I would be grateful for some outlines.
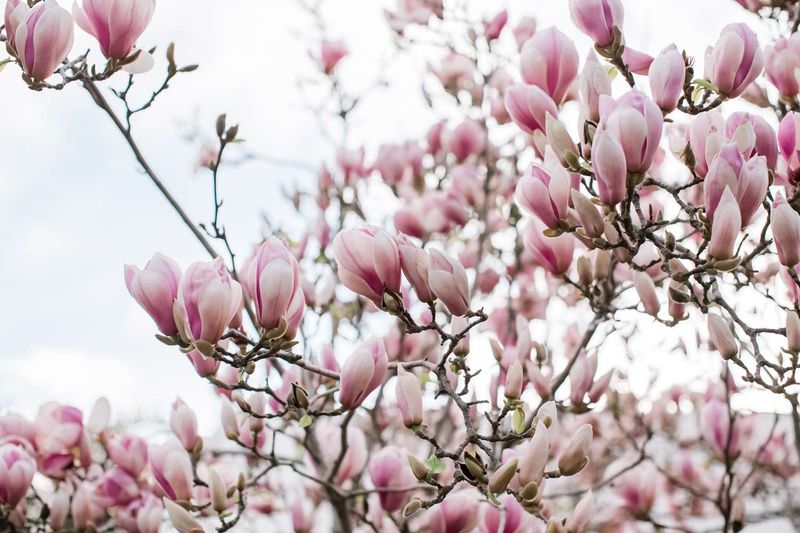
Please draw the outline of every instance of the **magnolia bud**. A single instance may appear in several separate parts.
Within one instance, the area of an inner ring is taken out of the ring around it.
[[[413,498],[403,509],[402,514],[404,518],[408,518],[421,509],[423,503],[417,498]]]
[[[523,487],[519,494],[521,498],[525,501],[533,500],[537,496],[538,492],[538,483],[534,482],[530,482]]]
[[[585,235],[590,238],[596,238],[602,236],[605,230],[605,224],[602,216],[597,208],[592,201],[574,188],[571,193],[572,202]]]
[[[490,477],[488,485],[489,489],[492,493],[498,494],[504,492],[510,482],[516,473],[519,462],[518,458],[514,457],[504,464]]]
[[[793,352],[800,352],[800,317],[798,317],[797,313],[793,311],[788,311],[786,318],[786,332],[788,347],[789,350]]]
[[[236,415],[230,402],[223,399],[221,411],[222,428],[227,438],[232,440],[238,438],[239,432],[239,424]]]
[[[569,168],[568,158],[570,153],[573,158],[577,157],[577,148],[563,124],[548,112],[545,120],[546,124],[546,135],[548,143],[557,157],[562,166]]]
[[[421,460],[414,456],[408,453],[407,457],[409,464],[414,475],[418,480],[423,481],[428,477],[430,472],[428,468]]]
[[[164,497],[163,502],[168,514],[172,526],[180,533],[188,533],[203,532],[204,530],[201,524],[195,519],[191,513],[176,503]]]
[[[451,334],[455,335],[459,335],[467,330],[469,323],[466,318],[458,316],[453,316],[451,323]],[[463,357],[470,353],[470,338],[469,333],[466,333],[456,345],[453,351],[455,355]]]
[[[658,315],[660,305],[656,291],[655,285],[650,275],[645,272],[636,271],[633,278],[635,288],[643,305],[646,312],[654,317]]]
[[[514,400],[519,398],[521,394],[523,386],[523,369],[520,361],[516,359],[509,369],[506,376],[505,389],[504,393],[506,398]]]
[[[402,415],[403,420],[405,427],[412,427],[418,425],[422,422],[422,393],[419,381],[414,374],[406,371],[402,366],[398,366],[397,371],[397,378],[395,390],[398,407]]]
[[[604,279],[608,277],[611,271],[611,254],[604,250],[598,250],[596,254],[594,267],[595,277],[598,279]]]
[[[738,352],[738,347],[732,331],[725,319],[721,316],[710,312],[707,317],[707,324],[710,341],[723,358],[727,360],[735,356]]]
[[[211,467],[208,472],[208,484],[211,500],[212,508],[218,513],[224,512],[227,507],[227,490],[224,482],[219,474]]]
[[[290,397],[291,401],[291,404],[302,409],[306,409],[309,405],[309,401],[307,393],[304,388],[296,383],[292,383],[292,392]]]
[[[485,479],[486,471],[481,458],[476,452],[475,454],[468,452],[464,452],[464,462],[462,468],[463,473],[475,480],[482,481]],[[464,469],[466,466],[466,472]]]
[[[580,256],[577,261],[577,269],[579,277],[579,281],[582,286],[588,287],[592,283],[593,279],[592,266],[590,261],[588,257],[584,256]]]
[[[588,455],[589,449],[592,439],[592,426],[588,424],[584,424],[579,428],[566,448],[561,454],[558,461],[558,467],[562,475],[569,476],[576,474],[582,470],[588,463]]]

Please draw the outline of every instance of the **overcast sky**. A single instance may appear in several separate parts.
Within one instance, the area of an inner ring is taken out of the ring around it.
[[[0,130],[3,158],[0,173],[0,213],[4,259],[0,264],[1,291],[0,328],[4,341],[0,356],[0,411],[9,408],[29,413],[45,400],[54,399],[87,409],[98,395],[107,395],[118,413],[166,417],[169,403],[178,393],[199,411],[206,427],[216,418],[201,415],[218,409],[209,389],[180,354],[154,340],[152,322],[127,294],[122,277],[125,262],[142,266],[156,250],[172,256],[183,266],[207,258],[145,176],[141,174],[121,137],[77,83],[59,92],[32,93],[21,83],[18,66],[10,65],[0,75],[5,127]],[[308,56],[310,19],[289,0],[170,0],[159,2],[153,22],[140,41],[143,48],[175,41],[178,63],[200,63],[199,71],[179,77],[152,109],[137,118],[134,129],[148,158],[196,221],[208,221],[212,213],[209,175],[191,170],[197,147],[183,138],[194,122],[210,137],[216,115],[226,111],[250,149],[315,165],[330,155],[330,148],[319,135],[314,117],[305,111],[294,82],[312,70]],[[724,24],[750,18],[731,0],[627,0],[625,28],[628,44],[655,54],[673,41],[699,58]],[[299,170],[256,162],[222,170],[221,186],[225,200],[222,216],[239,254],[246,254],[259,235],[261,213],[297,233],[297,220],[291,221],[278,193],[281,184],[298,181],[312,185],[313,177]],[[344,39],[353,52],[343,67],[356,86],[367,83],[388,50],[388,35],[381,13],[386,3],[371,0],[329,0],[330,36]],[[427,125],[410,62],[390,71],[390,88],[372,99],[359,113],[353,141],[397,140],[421,133]],[[514,21],[523,15],[536,15],[540,28],[556,24],[576,39],[583,58],[590,45],[569,23],[566,0],[479,1],[488,14],[507,6]],[[155,70],[136,83],[140,91],[159,82],[163,63],[159,56]],[[92,45],[89,39],[76,27],[76,51]]]

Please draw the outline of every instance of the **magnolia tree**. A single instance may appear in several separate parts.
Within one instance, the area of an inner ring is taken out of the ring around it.
[[[124,266],[124,285],[153,321],[155,337],[182,355],[221,400],[220,432],[200,437],[193,408],[179,399],[165,409],[173,437],[151,443],[109,420],[110,407],[101,399],[87,418],[75,407],[48,402],[32,420],[10,413],[0,417],[0,530],[157,532],[168,520],[180,533],[244,528],[305,531],[558,532],[658,530],[733,531],[777,516],[800,522],[797,496],[800,417],[796,371],[800,349],[800,102],[800,4],[790,0],[738,0],[742,20],[761,20],[775,38],[762,43],[747,23],[728,24],[705,50],[635,50],[625,43],[624,4],[619,0],[564,1],[575,27],[538,27],[534,17],[511,20],[505,11],[483,20],[457,2],[402,0],[385,15],[398,57],[424,47],[432,65],[421,77],[430,114],[441,116],[422,138],[374,146],[353,145],[347,135],[335,141],[336,159],[319,166],[317,190],[294,189],[287,200],[306,223],[302,235],[276,230],[253,238],[254,250],[233,250],[225,227],[218,178],[229,154],[245,149],[224,114],[216,122],[216,145],[203,146],[199,164],[212,177],[213,218],[198,223],[184,211],[137,145],[135,115],[156,108],[160,94],[197,66],[181,66],[169,44],[163,81],[143,98],[132,88],[138,73],[160,66],[162,56],[140,38],[156,11],[155,0],[81,0],[70,14],[53,0],[7,0],[3,39],[23,82],[35,91],[83,88],[113,123],[143,169],[209,256],[183,267],[159,252],[141,268]],[[316,86],[326,89],[314,108],[348,130],[351,114],[370,94],[345,91],[339,65],[349,59],[345,44],[329,39],[316,5],[304,6],[315,19]],[[703,381],[679,382],[664,392],[635,392],[653,378],[632,367],[643,352],[715,362]],[[101,55],[72,51],[75,30],[96,37]],[[750,398],[772,396],[787,414],[756,412]],[[579,51],[569,36],[577,30],[593,39],[594,49]],[[374,198],[394,198],[376,209]]]

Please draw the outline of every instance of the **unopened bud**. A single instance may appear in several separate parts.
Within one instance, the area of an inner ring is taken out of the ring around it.
[[[216,513],[222,513],[227,507],[227,491],[224,482],[218,472],[211,467],[208,471],[208,484],[212,507]]]
[[[592,266],[590,261],[588,257],[584,256],[580,256],[577,261],[577,269],[579,278],[579,282],[582,286],[587,287],[592,283],[593,279]]]
[[[488,485],[489,489],[492,493],[498,494],[504,492],[510,482],[516,473],[519,461],[518,458],[514,457],[503,465],[490,477]]]
[[[466,474],[474,480],[484,480],[486,472],[483,463],[479,455],[468,452],[465,452],[464,457],[464,465],[467,471],[466,473],[462,467],[462,472]]]
[[[523,370],[521,362],[517,358],[509,369],[506,376],[505,389],[504,393],[506,398],[513,400],[515,400],[519,398],[521,394],[523,386]]]
[[[522,489],[519,494],[521,498],[525,501],[530,501],[536,498],[538,491],[539,487],[537,482],[533,481],[525,485]]]
[[[409,464],[414,475],[418,480],[423,481],[427,479],[430,473],[430,471],[426,465],[422,461],[416,457],[408,453],[407,457]]]
[[[602,250],[598,250],[595,257],[594,273],[597,279],[606,279],[610,275],[611,269],[611,255],[608,251]]]
[[[569,476],[579,473],[588,463],[588,453],[592,438],[592,426],[588,424],[583,424],[575,434],[567,447],[560,456],[558,462],[558,467],[561,474],[565,476]]]
[[[309,402],[307,393],[304,388],[295,383],[292,383],[292,391],[291,400],[293,405],[302,409],[308,408]]]
[[[786,332],[788,347],[789,351],[796,352],[800,352],[800,318],[795,311],[788,311],[786,319]]]
[[[411,516],[421,509],[423,503],[417,498],[413,498],[404,508],[402,512],[403,517],[407,518]]]
[[[713,313],[709,313],[707,317],[707,324],[710,342],[723,358],[727,360],[735,356],[738,352],[738,347],[732,331],[726,320],[720,315]]]

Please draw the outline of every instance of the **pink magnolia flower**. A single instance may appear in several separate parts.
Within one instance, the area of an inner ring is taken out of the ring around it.
[[[9,45],[19,61],[25,73],[36,81],[42,81],[53,73],[72,48],[73,40],[73,21],[68,11],[60,7],[55,0],[44,0],[30,8],[25,0],[8,0],[5,10],[5,28]]]
[[[596,356],[587,356],[585,353],[581,352],[572,368],[571,367],[569,375],[570,389],[570,402],[574,405],[583,405],[585,395],[589,392],[592,387],[597,368],[597,360]]]
[[[242,306],[242,292],[240,284],[232,279],[221,258],[218,258],[211,262],[196,262],[189,267],[183,277],[179,286],[177,300],[182,321],[182,334],[192,341],[202,340],[216,345]]]
[[[163,505],[159,499],[151,493],[145,492],[138,498],[124,507],[117,510],[115,514],[115,521],[118,526],[131,533],[158,533],[162,521]]]
[[[624,509],[633,516],[647,516],[654,504],[656,499],[656,494],[658,474],[648,463],[640,469],[634,469],[624,474],[618,478],[619,482],[615,484],[615,488],[618,495],[622,498]]]
[[[794,182],[793,176],[800,170],[800,113],[792,111],[786,114],[780,123],[777,138],[778,146],[782,155],[784,156],[789,171],[792,175],[791,182]]]
[[[370,393],[382,383],[388,368],[388,360],[383,340],[376,338],[372,338],[359,345],[342,366],[340,382],[340,394],[339,401],[347,409],[352,409],[358,407]]]
[[[778,193],[773,204],[771,228],[777,251],[780,262],[785,266],[792,267],[800,261],[800,216],[785,199],[783,195]]]
[[[96,483],[95,499],[98,504],[104,507],[108,507],[126,505],[135,499],[139,494],[139,487],[135,478],[121,468],[112,468],[106,472]]]
[[[351,425],[348,430],[344,456],[334,479],[338,485],[359,475],[366,466],[369,456],[368,444],[363,431],[357,427]],[[321,448],[327,464],[333,464],[341,453],[341,422],[334,419],[329,419],[319,425],[320,440],[326,444]]]
[[[197,420],[194,412],[182,399],[176,398],[171,407],[169,420],[169,424],[172,431],[187,451],[192,451],[199,441],[199,437],[197,427]]]
[[[711,237],[708,248],[708,255],[716,259],[724,260],[733,257],[735,244],[742,227],[742,216],[734,195],[728,187],[726,187],[721,197],[721,199],[716,209],[711,231]]]
[[[455,53],[448,53],[442,60],[438,67],[431,67],[431,71],[438,77],[440,82],[445,89],[452,92],[456,92],[462,89],[467,89],[471,87],[473,83],[476,70],[473,60],[463,55]]]
[[[406,278],[412,286],[420,301],[425,302],[430,302],[436,298],[431,292],[428,281],[429,256],[426,251],[412,242],[409,238],[401,233],[396,240],[399,252],[402,271]]]
[[[177,440],[172,439],[160,445],[151,446],[149,450],[149,463],[150,469],[158,485],[170,500],[188,501],[192,498],[193,476],[191,461],[188,454]]]
[[[342,148],[337,151],[336,156],[336,161],[343,174],[346,183],[350,184],[359,178],[365,177],[369,174],[369,170],[364,163],[365,152],[363,148],[353,149]]]
[[[564,274],[570,267],[573,256],[575,242],[573,236],[567,233],[554,237],[547,237],[542,234],[542,227],[535,223],[529,223],[526,228],[524,235],[524,244],[535,260],[549,272],[554,275]]]
[[[608,132],[620,145],[624,153],[628,172],[642,173],[648,170],[652,164],[661,140],[663,125],[663,116],[659,107],[643,93],[637,90],[632,90],[615,101],[610,97],[600,97],[600,110],[601,118],[599,129]]]
[[[676,46],[672,44],[663,50],[660,55],[656,57],[650,67],[648,77],[654,102],[665,112],[669,113],[677,108],[678,102],[683,91],[683,87],[686,76],[686,67],[683,57]]]
[[[544,90],[536,86],[515,85],[508,88],[505,98],[505,102],[509,115],[516,125],[525,132],[532,135],[536,132],[545,132],[547,115],[557,116],[558,112],[556,105]]]
[[[487,24],[484,33],[487,40],[490,41],[497,39],[508,21],[508,14],[507,10],[503,10],[496,14]]]
[[[626,45],[622,53],[622,60],[633,74],[647,75],[654,59],[653,57],[646,53],[637,50],[629,46]]]
[[[0,445],[0,502],[9,505],[12,509],[24,498],[31,485],[34,474],[37,468],[36,462],[33,456],[21,446],[13,443],[9,442]]]
[[[384,182],[392,187],[402,183],[413,183],[414,179],[423,173],[422,160],[424,153],[419,145],[413,142],[397,144],[385,144],[380,146],[373,166],[380,174]]]
[[[470,492],[463,490],[451,494],[442,502],[428,511],[428,530],[432,533],[468,533],[474,531],[478,523],[478,514],[479,508],[477,500]]]
[[[740,210],[743,228],[748,225],[759,208],[766,195],[769,182],[769,174],[765,157],[757,156],[746,162],[735,144],[728,144],[722,148],[712,163],[705,179],[705,201],[706,211],[709,219],[713,220],[715,213],[723,192],[727,187],[734,194]]]
[[[625,153],[616,137],[601,130],[596,133],[592,147],[592,159],[595,176],[597,181],[599,198],[605,205],[614,205],[624,200],[627,196],[627,171]]]
[[[442,120],[435,123],[431,126],[426,134],[427,152],[435,157],[439,155],[443,147],[442,142],[442,138],[446,125],[446,120]]]
[[[517,24],[512,30],[514,37],[519,49],[523,47],[524,43],[528,41],[535,33],[537,28],[537,22],[535,17],[531,16],[526,16],[521,18]]]
[[[125,282],[129,293],[150,316],[155,321],[158,328],[164,335],[171,336],[177,334],[178,330],[174,319],[174,302],[177,297],[181,275],[181,269],[175,261],[157,252],[145,266],[143,270],[131,265],[125,265]]]
[[[600,118],[600,113],[599,108],[601,95],[611,96],[611,82],[608,72],[604,66],[600,64],[595,53],[590,51],[585,62],[579,78],[579,91],[581,98],[581,108],[587,119],[597,123]]]
[[[70,508],[72,519],[72,526],[78,530],[84,530],[94,528],[95,524],[99,523],[104,514],[103,502],[97,497],[95,488],[90,482],[83,482],[78,485],[77,489],[73,492]]]
[[[615,26],[619,31],[623,30],[624,10],[620,0],[570,0],[569,5],[570,12],[573,22],[581,32],[587,35],[600,47],[606,47],[612,44],[615,38],[614,31]]]
[[[40,408],[35,419],[36,433],[36,448],[39,453],[46,456],[68,455],[71,463],[73,451],[80,451],[81,464],[88,465],[91,459],[91,451],[89,447],[88,438],[84,429],[82,412],[75,407],[48,402]]]
[[[792,98],[800,94],[800,86],[798,80],[798,69],[800,69],[800,35],[792,34],[789,38],[779,37],[772,46],[768,46],[765,50],[765,69],[767,78],[778,90],[782,97]]]
[[[118,466],[126,471],[134,477],[137,478],[147,464],[147,444],[141,437],[126,434],[112,437],[107,443],[106,447],[108,452],[109,458]]]
[[[725,143],[724,133],[725,123],[721,113],[716,109],[699,115],[692,120],[687,131],[687,140],[695,160],[694,171],[698,176],[703,177],[707,174],[709,165],[721,148]]]
[[[523,46],[520,56],[520,66],[522,77],[526,84],[537,86],[546,92],[557,105],[563,102],[567,92],[577,76],[579,59],[577,51],[572,41],[563,33],[554,26],[535,33]]]
[[[283,242],[278,238],[271,236],[258,246],[254,254],[242,268],[242,284],[248,295],[253,300],[256,314],[256,320],[260,326],[267,330],[277,327],[282,319],[286,320],[290,304],[300,290],[300,270],[298,262]]]
[[[405,453],[395,446],[386,446],[373,456],[368,467],[370,477],[378,493],[381,507],[387,512],[394,512],[403,507],[407,498],[407,492],[396,490],[388,491],[379,489],[396,489],[413,485],[416,481],[408,465]]]
[[[423,419],[422,392],[419,381],[414,374],[405,370],[402,366],[398,366],[397,371],[397,379],[395,389],[398,407],[402,416],[404,425],[410,427],[421,424]]]
[[[524,486],[532,482],[541,483],[549,456],[550,444],[550,437],[548,429],[542,421],[538,421],[535,427],[534,435],[525,443],[520,446],[518,451],[519,463],[519,470],[518,479],[521,486]]]
[[[707,49],[705,57],[705,77],[716,86],[722,95],[732,98],[739,96],[761,73],[764,67],[764,59],[755,33],[744,23],[727,24],[722,30],[716,45]]]
[[[348,50],[344,43],[338,41],[322,40],[320,47],[320,64],[324,73],[329,75],[341,60],[348,54]]]
[[[730,418],[727,405],[722,401],[714,399],[705,405],[701,413],[701,425],[703,436],[708,443],[714,448],[717,453],[723,454],[727,451],[734,456],[738,453],[739,447],[740,428],[741,424],[734,424],[731,433]]]
[[[445,133],[444,142],[447,148],[455,157],[457,161],[461,162],[465,160],[470,156],[480,154],[486,146],[486,133],[482,126],[473,120],[465,120],[452,130]]]
[[[556,159],[551,149],[547,148],[546,152],[545,165],[534,164],[526,174],[518,181],[515,193],[516,203],[525,210],[536,216],[548,227],[554,229],[558,228],[561,220],[566,218],[570,200],[570,192],[576,185],[570,175]]]
[[[187,356],[198,375],[202,377],[206,377],[215,375],[221,364],[220,360],[205,356],[197,350],[193,350],[185,355]]]
[[[776,133],[770,124],[762,117],[755,114],[743,112],[734,112],[725,120],[724,131],[726,137],[736,143],[745,158],[749,159],[756,155],[764,156],[767,166],[770,170],[775,170],[778,154],[778,149]],[[746,143],[741,139],[747,139]]]
[[[464,268],[457,260],[438,250],[432,248],[429,252],[428,283],[432,293],[443,303],[452,314],[462,316],[469,311],[469,284]]]
[[[73,15],[79,27],[96,38],[105,57],[113,59],[123,59],[130,54],[136,41],[150,23],[155,7],[155,0],[83,0],[81,7],[77,2],[73,5]]]
[[[19,415],[11,414],[0,416],[0,440],[4,441],[21,440],[31,444],[35,443],[36,433],[36,427],[33,422]]]
[[[366,226],[361,228],[345,230],[336,235],[333,242],[334,256],[337,264],[339,277],[343,284],[351,290],[371,300],[378,306],[383,306],[383,294],[386,289],[399,295],[401,279],[400,255],[396,241],[386,231],[372,226]]]

